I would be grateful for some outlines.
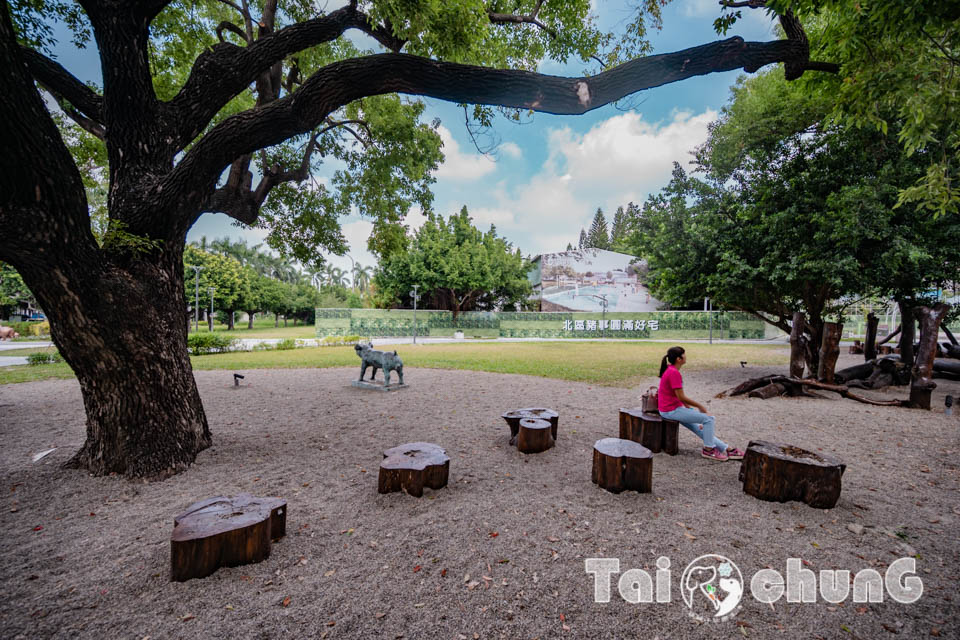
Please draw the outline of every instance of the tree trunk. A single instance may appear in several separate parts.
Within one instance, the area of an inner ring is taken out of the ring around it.
[[[254,327],[254,320],[255,316],[254,312],[250,311],[248,313],[248,329],[252,330]]]
[[[802,378],[804,373],[806,358],[806,339],[804,332],[806,323],[804,313],[798,311],[793,314],[793,318],[792,329],[790,335],[791,354],[790,361],[790,377],[797,378]]]
[[[810,377],[818,376],[820,368],[820,351],[825,330],[825,324],[818,314],[817,316],[808,318],[805,326],[806,336],[807,339],[804,345],[804,354],[806,362],[806,368]]]
[[[947,304],[939,303],[932,308],[924,306],[915,309],[915,313],[920,322],[921,329],[920,344],[915,365],[912,369],[912,378],[910,394],[910,404],[915,407],[929,410],[931,406],[931,397],[932,391],[937,385],[933,381],[933,365],[936,354],[937,340],[942,320],[950,308]],[[904,327],[913,324],[912,319],[908,322],[905,315]],[[904,356],[901,351],[901,362]]]
[[[900,334],[901,330],[902,330],[901,325],[898,325],[894,331],[890,333],[877,343],[877,347],[884,345],[895,337]]]
[[[183,282],[181,248],[142,260],[124,260],[122,266],[108,262],[92,265],[82,264],[72,272],[62,264],[36,272],[28,267],[21,272],[50,319],[52,340],[79,380],[87,416],[86,442],[66,466],[85,469],[94,475],[121,474],[131,477],[161,478],[183,470],[195,460],[197,453],[211,445],[210,433],[185,345],[187,332],[182,319]]]
[[[867,317],[866,334],[864,352],[865,361],[868,362],[876,359],[877,353],[877,346],[876,342],[879,319],[872,311]]]
[[[949,341],[951,345],[955,346],[959,345],[957,339],[946,325],[944,325],[941,327]]]
[[[228,331],[233,331],[235,328],[235,316],[234,318],[235,311],[231,309],[227,311],[227,317]]]
[[[279,314],[277,313],[275,313],[275,328],[278,328],[279,326]]]
[[[915,328],[914,309],[907,301],[900,301],[899,304],[901,315],[901,330],[899,347],[900,351],[900,359],[906,366],[911,367],[914,361],[914,348]]]
[[[819,367],[817,373],[817,379],[830,385],[834,383],[834,370],[839,354],[839,342],[842,335],[843,324],[839,323],[828,322],[823,324],[823,333],[819,356]]]

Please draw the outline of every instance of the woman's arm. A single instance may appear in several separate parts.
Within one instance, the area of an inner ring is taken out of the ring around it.
[[[684,405],[688,407],[692,407],[698,409],[701,413],[707,414],[707,410],[704,406],[689,398],[684,392],[683,388],[679,388],[674,391],[677,397]]]

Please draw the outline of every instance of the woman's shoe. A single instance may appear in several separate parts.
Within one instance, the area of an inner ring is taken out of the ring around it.
[[[715,448],[702,448],[701,453],[702,457],[718,461],[728,461],[728,456],[726,452],[722,452]]]
[[[735,460],[742,460],[745,456],[745,452],[735,447],[731,447],[726,450],[726,454],[728,459]]]

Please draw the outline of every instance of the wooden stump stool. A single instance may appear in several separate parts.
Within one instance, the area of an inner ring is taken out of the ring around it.
[[[234,497],[215,497],[193,504],[183,513],[174,518],[174,528],[171,538],[171,580],[180,582],[195,578],[202,578],[214,573],[220,566],[235,566],[262,561],[270,556],[271,542],[285,536],[286,501],[279,498],[258,498],[245,493]]]
[[[841,493],[841,477],[847,465],[835,457],[820,453],[815,453],[789,445],[782,445],[761,441],[750,441],[738,477],[743,484],[743,492],[763,500],[780,502],[801,501],[812,507],[826,509],[834,507]]]
[[[555,443],[552,434],[552,427],[550,422],[546,420],[533,418],[524,418],[519,421],[519,429],[517,441],[517,447],[520,452],[526,454],[537,453],[545,451],[553,447]]]
[[[511,430],[511,436],[510,445],[516,444],[519,428],[519,423],[521,419],[532,418],[547,420],[550,422],[553,440],[557,440],[559,414],[555,411],[547,408],[538,407],[512,410],[502,414],[502,418],[507,422]]]
[[[663,418],[657,413],[645,413],[639,408],[622,409],[619,412],[620,438],[630,440],[639,443],[654,453],[664,452],[670,455],[677,455],[679,451],[678,434],[679,422]]]
[[[412,496],[421,497],[425,486],[435,490],[447,486],[449,471],[449,458],[442,447],[434,444],[422,442],[415,442],[402,445],[386,450],[379,469],[378,488],[379,494],[405,490]]]
[[[616,438],[605,438],[595,442],[593,454],[592,482],[611,492],[619,493],[625,490],[630,490],[646,493],[652,492],[652,452],[638,443],[629,440]]]

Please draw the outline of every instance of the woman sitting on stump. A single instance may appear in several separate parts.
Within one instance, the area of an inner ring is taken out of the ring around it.
[[[703,440],[702,456],[713,460],[724,461],[731,459],[743,459],[744,452],[736,448],[731,448],[714,435],[715,417],[707,414],[704,406],[691,399],[684,393],[682,377],[679,370],[686,363],[685,350],[681,347],[677,346],[669,348],[661,363],[660,382],[658,392],[658,407],[660,415],[664,418],[677,421]]]

